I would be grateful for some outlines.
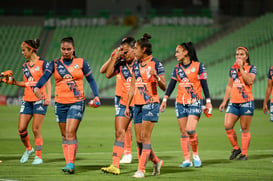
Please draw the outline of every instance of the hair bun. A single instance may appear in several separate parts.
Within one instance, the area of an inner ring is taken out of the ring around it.
[[[144,34],[143,35],[143,39],[147,39],[148,40],[152,38],[152,36],[150,34],[146,33]]]

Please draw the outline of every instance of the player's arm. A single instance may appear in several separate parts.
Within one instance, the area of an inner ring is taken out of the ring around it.
[[[84,61],[83,64],[83,69],[82,69],[85,76],[86,76],[86,80],[88,81],[89,85],[92,90],[94,97],[98,97],[97,98],[99,97],[98,87],[94,78],[92,74],[91,68],[87,61]]]
[[[128,95],[127,104],[126,102],[125,116],[129,118],[130,116],[130,114],[129,107],[133,99],[135,92],[135,76],[133,72],[132,75],[132,79],[129,90]]]
[[[263,104],[263,109],[264,113],[268,112],[268,108],[267,104],[271,93],[272,91],[272,87],[273,81],[269,79],[268,78],[268,82],[266,90],[265,97]]]
[[[253,84],[256,77],[256,71],[256,67],[253,66],[251,69],[254,69],[255,69],[254,71],[252,70],[251,71],[250,73],[246,73],[243,68],[243,66],[240,66],[239,69],[243,79],[246,85],[251,85]]]
[[[165,74],[164,67],[162,63],[158,61],[157,63],[156,61],[155,69],[151,69],[150,74],[154,76],[156,79],[159,87],[162,91],[166,91],[166,83]]]
[[[42,99],[44,95],[43,96],[40,90],[40,88],[44,86],[50,78],[54,71],[54,61],[51,61],[49,65],[43,74],[40,78],[36,85],[34,89],[34,92],[37,98]]]
[[[109,63],[111,59],[111,56],[102,66],[100,70],[100,73],[106,73],[106,71],[108,67]]]
[[[170,83],[169,81],[168,87],[165,94],[161,104],[160,107],[160,111],[163,112],[166,110],[167,105],[167,101],[170,96],[172,93],[176,85],[177,81],[178,80],[176,80],[172,78],[171,77]]]
[[[233,82],[231,77],[229,77],[228,83],[226,87],[225,94],[224,98],[220,106],[219,105],[219,110],[222,112],[225,108],[225,106],[227,102],[227,100],[228,100],[231,93],[231,89],[232,89]]]
[[[14,79],[12,84],[15,85],[19,86],[20,87],[25,87],[25,82],[23,81],[17,81]]]

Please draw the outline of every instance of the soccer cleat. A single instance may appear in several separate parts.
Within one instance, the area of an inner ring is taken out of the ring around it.
[[[185,161],[179,165],[179,167],[184,168],[188,167],[192,167],[192,165],[193,165],[191,161],[185,160],[187,161]]]
[[[153,165],[153,170],[152,175],[155,176],[160,175],[160,170],[164,163],[163,160],[160,160],[158,163]]]
[[[22,156],[20,160],[20,163],[26,163],[27,162],[30,155],[34,153],[35,150],[33,148],[30,150],[26,150]]]
[[[43,161],[40,157],[36,156],[35,157],[32,163],[34,165],[42,164],[43,162]]]
[[[62,170],[64,173],[73,174],[74,174],[75,168],[74,164],[70,162],[66,165],[66,166],[62,168]]]
[[[201,167],[202,165],[202,163],[199,156],[198,155],[194,155],[193,157],[194,161],[194,167],[197,168]]]
[[[120,169],[115,166],[116,165],[111,164],[109,167],[105,167],[101,168],[102,171],[106,173],[111,173],[115,175],[119,175],[120,173]]]
[[[238,149],[234,149],[233,148],[232,153],[229,159],[232,160],[236,158],[241,152],[240,148]]]
[[[242,154],[236,159],[239,160],[247,160],[248,159],[246,155],[242,155]]]
[[[136,171],[132,177],[137,178],[144,178],[145,176],[144,177],[144,172],[143,172],[139,170],[137,171]]]
[[[128,154],[124,155],[120,161],[120,163],[132,163],[132,154]]]

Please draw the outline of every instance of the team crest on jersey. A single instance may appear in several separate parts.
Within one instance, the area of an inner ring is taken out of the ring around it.
[[[36,66],[35,69],[35,71],[40,71],[40,67],[38,66]]]
[[[138,77],[136,81],[138,82],[142,82],[142,78],[140,77]]]
[[[239,79],[235,79],[234,83],[240,83],[240,80]]]
[[[132,81],[132,77],[128,77],[126,81],[126,82],[130,82],[129,83]]]
[[[195,72],[197,70],[193,67],[191,70],[191,72]]]
[[[29,77],[28,80],[28,82],[33,82],[34,81],[33,77]]]
[[[187,78],[183,78],[182,81],[184,83],[189,82],[189,79]]]
[[[79,67],[78,63],[77,65],[76,63],[74,66],[75,69],[78,69]]]
[[[69,74],[67,74],[62,77],[65,79],[72,79],[72,76]]]

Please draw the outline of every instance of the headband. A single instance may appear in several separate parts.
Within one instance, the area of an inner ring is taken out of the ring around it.
[[[25,42],[22,43],[23,46],[27,46],[27,47],[36,51],[38,50],[34,48],[29,45]]]
[[[247,49],[244,47],[238,47],[237,50],[239,49],[243,49],[247,54],[248,55],[249,54]]]

